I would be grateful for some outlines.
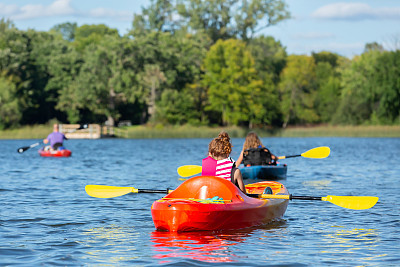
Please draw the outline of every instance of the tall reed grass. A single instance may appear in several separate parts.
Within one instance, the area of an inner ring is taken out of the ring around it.
[[[191,126],[162,126],[158,125],[153,127],[145,126],[132,126],[127,128],[128,134],[128,138],[136,138],[140,139],[145,138],[212,138],[217,136],[222,131],[227,131],[232,138],[237,137],[241,137],[245,136],[248,132],[244,129],[239,127],[211,127],[201,126],[197,127]]]
[[[43,139],[47,137],[49,133],[53,132],[53,124],[48,124],[44,125],[40,125],[26,126],[16,129],[6,130],[0,131],[0,139]]]
[[[352,137],[400,137],[400,125],[394,126],[331,126],[327,125],[306,127],[291,127],[284,129],[258,129],[250,130],[245,128],[235,127],[213,127],[199,126],[199,127],[184,125],[186,126],[164,126],[160,125],[152,126],[140,126],[122,127],[119,132],[124,133],[118,137],[125,138],[139,139],[156,138],[212,138],[217,136],[222,131],[227,131],[232,138],[241,138],[246,136],[249,131],[255,131],[260,137]],[[52,124],[27,126],[17,129],[0,131],[0,139],[44,139],[52,130]]]
[[[381,125],[371,126],[341,126],[319,125],[321,126],[303,127],[293,127],[280,131],[276,136],[287,137],[400,137],[400,125],[392,126],[385,126]]]

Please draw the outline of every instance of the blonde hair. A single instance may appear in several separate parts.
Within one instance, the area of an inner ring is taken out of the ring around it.
[[[259,138],[258,137],[256,133],[252,132],[250,132],[246,137],[245,141],[243,145],[243,151],[247,150],[251,148],[256,148],[260,146],[263,147],[263,145]]]
[[[221,132],[218,137],[214,138],[209,144],[209,152],[213,158],[218,158],[223,157],[225,158],[229,156],[232,150],[232,144],[231,144],[229,135],[225,132]]]

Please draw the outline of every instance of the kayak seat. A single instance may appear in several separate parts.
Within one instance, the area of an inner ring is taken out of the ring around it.
[[[237,196],[245,195],[234,184],[229,181],[222,178],[217,177],[213,176],[198,176],[187,180],[183,183],[176,189],[166,196],[166,198],[188,198],[205,200],[208,199],[212,199],[216,200],[216,195],[220,199],[227,200],[231,200]]]
[[[272,188],[270,187],[266,187],[263,192],[263,194],[273,194]]]

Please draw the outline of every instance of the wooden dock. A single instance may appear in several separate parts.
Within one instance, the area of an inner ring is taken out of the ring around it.
[[[100,124],[60,124],[60,128],[59,131],[65,134],[68,139],[95,139],[115,137],[128,138],[128,132],[125,130],[117,128],[119,127],[107,126],[100,126]]]
[[[69,139],[97,139],[101,138],[101,128],[99,124],[87,124],[87,128],[80,129],[80,127],[82,128],[80,124],[60,124],[60,128],[59,131],[65,134],[65,136]]]

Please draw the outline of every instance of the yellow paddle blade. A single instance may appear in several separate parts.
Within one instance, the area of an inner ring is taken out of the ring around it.
[[[327,197],[323,197],[322,200],[324,201],[328,201],[336,205],[344,208],[351,209],[359,210],[368,209],[374,206],[377,202],[379,198],[378,197],[362,196],[334,196],[328,195]]]
[[[324,147],[320,147],[314,148],[305,152],[301,154],[302,157],[309,158],[325,158],[329,156],[330,152],[330,148],[325,146]]]
[[[358,210],[368,209],[374,206],[377,202],[379,198],[378,197],[362,196],[335,196],[329,195],[325,197],[300,196],[299,196],[263,194],[259,197],[263,198],[278,199],[286,199],[293,200],[297,199],[304,200],[319,200],[331,202],[331,203],[344,208]]]
[[[85,188],[86,193],[91,196],[93,197],[100,198],[111,198],[121,196],[133,192],[131,193],[136,193],[139,191],[133,187],[118,187],[114,186],[96,185],[87,185]]]
[[[202,167],[197,165],[184,165],[186,166],[182,166],[177,169],[178,174],[183,177],[187,177],[198,174],[202,172]]]

